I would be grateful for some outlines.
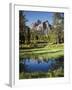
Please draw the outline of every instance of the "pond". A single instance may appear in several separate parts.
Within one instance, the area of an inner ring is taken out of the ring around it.
[[[35,72],[45,72],[52,71],[56,70],[60,68],[63,70],[64,70],[64,57],[58,57],[60,58],[52,59],[38,59],[40,58],[37,59],[25,58],[22,60],[20,60],[20,72],[26,72],[30,73]]]

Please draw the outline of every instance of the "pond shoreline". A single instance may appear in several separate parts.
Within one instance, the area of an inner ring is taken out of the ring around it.
[[[64,77],[64,57],[59,57],[61,58],[51,59],[53,60],[50,59],[45,61],[43,60],[37,60],[29,59],[29,58],[24,60],[24,58],[22,62],[20,60],[20,64],[19,67],[20,65],[20,69],[19,72],[20,70],[19,77],[20,79],[24,79],[24,78],[28,79],[33,78],[42,78],[46,77],[44,78],[49,77],[49,78],[52,77]]]

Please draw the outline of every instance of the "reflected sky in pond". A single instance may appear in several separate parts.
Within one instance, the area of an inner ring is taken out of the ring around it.
[[[47,59],[49,60],[45,59],[47,60],[43,59],[43,60],[38,58],[38,59],[24,58],[24,59],[20,61],[20,71],[23,72],[23,71],[26,72],[30,72],[28,73],[33,72],[46,72],[55,70],[59,68],[64,69],[64,57],[58,57],[60,58],[52,59]]]

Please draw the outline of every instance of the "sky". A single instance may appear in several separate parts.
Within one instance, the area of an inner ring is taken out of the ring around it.
[[[48,21],[51,25],[53,22],[53,16],[54,12],[46,12],[34,11],[24,11],[25,16],[26,14],[26,18],[28,21],[27,20],[26,25],[30,27],[32,24],[33,23],[37,22],[37,20],[41,20],[42,22],[48,20]]]

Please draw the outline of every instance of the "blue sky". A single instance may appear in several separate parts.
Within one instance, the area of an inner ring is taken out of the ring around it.
[[[46,12],[34,11],[24,11],[25,16],[26,14],[26,19],[29,21],[25,24],[28,26],[32,26],[30,25],[38,20],[41,20],[42,22],[48,20],[51,25],[53,21],[53,14],[55,13],[51,12]]]

